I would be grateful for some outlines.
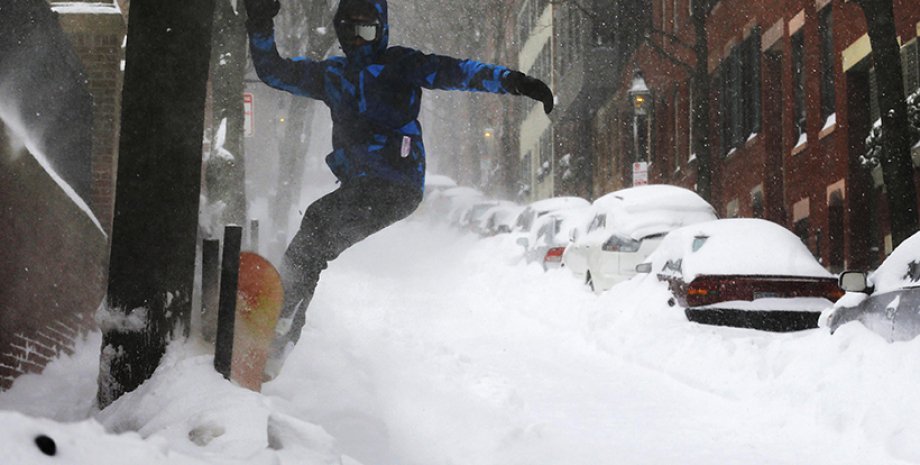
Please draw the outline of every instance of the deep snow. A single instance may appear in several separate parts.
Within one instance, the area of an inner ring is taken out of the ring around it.
[[[214,374],[206,347],[195,341],[173,345],[153,379],[100,413],[93,410],[100,335],[92,333],[73,356],[62,356],[40,375],[26,375],[0,396],[0,448],[8,463],[120,464],[124,463],[235,464],[554,464],[891,464],[920,462],[920,381],[920,341],[890,344],[854,323],[831,335],[823,330],[779,334],[695,325],[667,305],[666,289],[651,276],[633,279],[597,297],[563,270],[549,272],[517,262],[517,246],[502,238],[479,240],[418,218],[395,225],[352,248],[331,264],[320,282],[303,337],[279,378],[265,386],[263,396],[236,387]],[[57,440],[57,457],[42,456],[32,439],[40,433]]]

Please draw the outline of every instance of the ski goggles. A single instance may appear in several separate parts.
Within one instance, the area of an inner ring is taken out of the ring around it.
[[[367,42],[371,42],[379,39],[380,31],[381,30],[380,23],[376,21],[370,22],[357,22],[349,20],[340,20],[338,23],[338,28],[342,36],[347,39],[352,39],[359,38]]]

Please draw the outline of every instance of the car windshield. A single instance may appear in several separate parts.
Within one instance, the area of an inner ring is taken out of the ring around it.
[[[588,233],[592,232],[596,230],[604,228],[606,225],[606,220],[607,214],[597,214],[594,218],[590,224],[588,228]]]

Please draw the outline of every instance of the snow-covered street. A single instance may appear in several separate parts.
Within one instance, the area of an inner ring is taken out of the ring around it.
[[[832,336],[821,330],[784,335],[695,325],[666,305],[664,288],[653,279],[635,279],[597,297],[562,270],[549,272],[516,262],[516,247],[502,238],[481,240],[418,219],[395,225],[348,250],[324,273],[302,339],[279,378],[265,386],[263,397],[232,386],[213,372],[204,348],[195,342],[173,347],[152,380],[101,413],[92,411],[97,365],[98,335],[91,336],[75,355],[55,361],[42,376],[23,376],[9,392],[0,393],[0,408],[67,422],[95,418],[74,427],[2,413],[0,442],[24,463],[43,463],[41,453],[23,435],[43,432],[57,439],[60,460],[75,443],[90,452],[71,456],[67,463],[121,463],[125,453],[148,457],[151,463],[236,463],[513,464],[912,463],[920,460],[920,448],[912,438],[920,431],[920,397],[914,389],[920,378],[915,362],[920,342],[889,344],[855,324]],[[139,432],[102,440],[97,420],[111,433]]]

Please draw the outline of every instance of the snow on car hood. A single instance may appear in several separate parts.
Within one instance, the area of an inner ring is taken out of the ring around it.
[[[679,276],[688,282],[700,274],[752,274],[833,277],[815,259],[799,238],[790,231],[775,223],[758,219],[722,219],[680,228],[669,233],[649,259],[653,273]]]
[[[875,287],[875,293],[880,293],[906,287],[914,287],[920,285],[920,233],[916,233],[898,245],[891,254],[874,273],[869,276],[869,280]]]

